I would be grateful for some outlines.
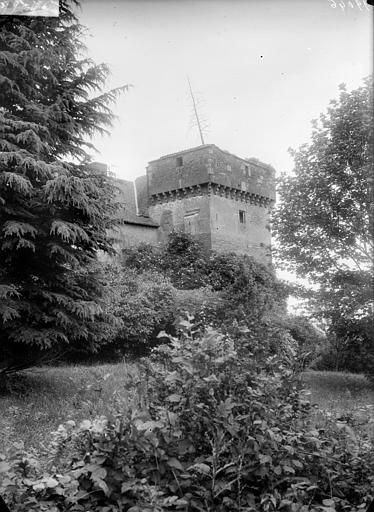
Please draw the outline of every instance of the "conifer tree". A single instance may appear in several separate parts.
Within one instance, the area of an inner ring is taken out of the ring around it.
[[[109,319],[104,317],[100,305],[100,285],[95,272],[88,271],[98,252],[112,250],[106,234],[113,217],[113,188],[105,175],[93,169],[88,152],[93,148],[87,140],[96,132],[105,133],[114,118],[109,106],[127,86],[100,93],[108,74],[107,65],[97,65],[85,56],[85,48],[82,42],[83,30],[74,12],[80,1],[60,0],[60,18],[24,17],[3,17],[0,28],[0,373],[31,364],[43,353],[74,346],[94,350],[102,340],[106,328],[110,328]]]

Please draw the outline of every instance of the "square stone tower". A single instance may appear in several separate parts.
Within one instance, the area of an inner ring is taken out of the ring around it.
[[[160,225],[158,235],[160,243],[166,239],[168,233],[173,230],[187,232],[199,239],[206,248],[224,252],[247,254],[264,263],[271,263],[271,252],[270,210],[275,201],[275,172],[273,168],[255,159],[243,159],[222,150],[212,143],[162,157],[149,163],[147,170],[147,192],[150,218]]]

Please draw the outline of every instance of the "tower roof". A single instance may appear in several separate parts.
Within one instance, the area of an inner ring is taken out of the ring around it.
[[[260,161],[261,160],[250,158],[245,158],[235,155],[237,154],[232,153],[227,150],[219,148],[216,144],[207,144],[201,145],[186,149],[176,152],[164,155],[156,159],[154,159],[148,162],[150,164],[168,158],[180,156],[184,154],[191,153],[204,148],[214,148],[225,154],[240,160],[245,163],[253,164],[266,170],[270,170],[274,171],[274,168],[270,165]]]

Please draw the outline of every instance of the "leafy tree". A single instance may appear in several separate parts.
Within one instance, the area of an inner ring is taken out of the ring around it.
[[[110,251],[111,247],[106,235],[115,208],[112,187],[105,176],[91,166],[87,151],[94,148],[86,139],[96,132],[104,133],[114,118],[109,105],[127,86],[94,96],[102,88],[108,73],[106,65],[96,65],[84,55],[85,49],[81,41],[83,31],[72,9],[80,4],[76,1],[61,0],[59,18],[24,17],[6,17],[2,22],[0,37],[0,323],[0,368],[9,371],[38,357],[40,352],[62,347],[80,345],[93,350],[103,337],[109,319],[104,317],[98,298],[100,291],[96,273],[87,270],[99,251]]]
[[[372,314],[372,281],[374,226],[372,209],[373,203],[373,133],[372,116],[373,104],[371,80],[366,79],[360,88],[347,93],[345,86],[340,85],[340,99],[331,101],[327,113],[320,116],[319,120],[313,122],[313,130],[310,142],[301,146],[298,150],[290,150],[295,162],[294,175],[282,175],[279,181],[280,200],[274,214],[274,229],[279,245],[279,264],[294,271],[316,285],[317,292],[309,292],[313,309],[329,322],[330,330],[337,335],[342,318],[357,325],[358,318],[369,318]]]
[[[284,326],[289,332],[292,337],[296,342],[296,353],[299,360],[300,364],[303,369],[313,363],[321,351],[321,346],[325,344],[325,337],[323,331],[319,330],[307,317],[300,315],[288,315],[283,318]]]

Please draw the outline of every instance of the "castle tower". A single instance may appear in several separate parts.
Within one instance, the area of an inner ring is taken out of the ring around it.
[[[207,144],[162,157],[149,163],[147,170],[147,190],[150,218],[159,225],[158,238],[160,242],[166,239],[168,233],[173,230],[188,232],[196,237],[209,249],[224,252],[232,252],[247,254],[264,263],[271,263],[270,249],[271,243],[270,220],[270,210],[275,201],[275,172],[273,168],[254,159],[246,160],[222,150],[213,144]]]

